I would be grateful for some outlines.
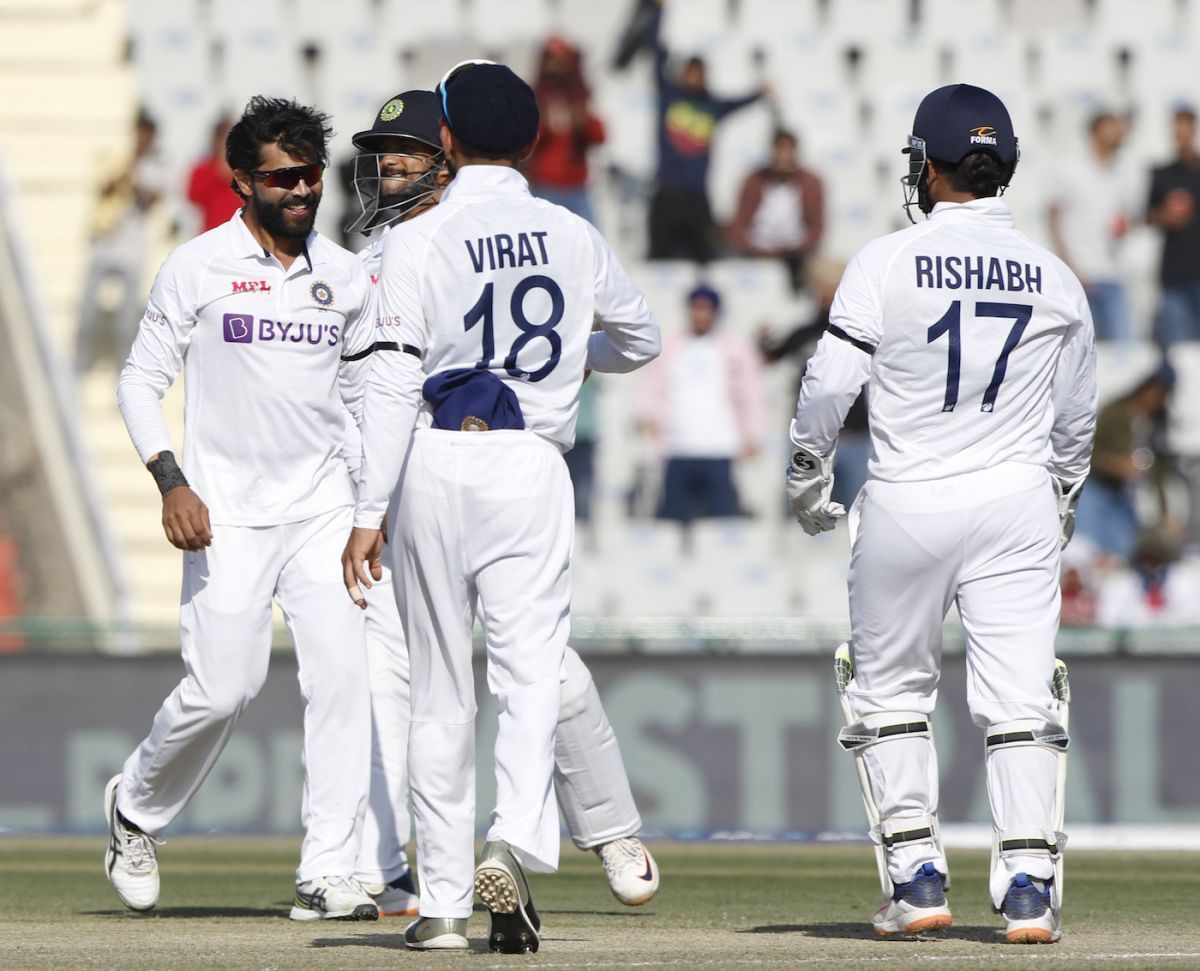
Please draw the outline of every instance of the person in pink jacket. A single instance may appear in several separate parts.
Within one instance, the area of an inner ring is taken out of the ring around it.
[[[697,518],[741,516],[742,512],[733,475],[734,461],[756,455],[764,422],[765,403],[761,380],[761,357],[750,342],[720,325],[720,295],[705,283],[688,293],[688,329],[667,342],[660,358],[647,370],[637,406],[643,426],[657,439],[666,464],[658,517],[687,523]]]

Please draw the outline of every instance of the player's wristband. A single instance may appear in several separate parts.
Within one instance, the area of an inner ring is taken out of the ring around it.
[[[156,458],[147,463],[147,468],[153,477],[161,495],[165,497],[172,490],[181,486],[188,486],[189,484],[171,451],[162,451]]]

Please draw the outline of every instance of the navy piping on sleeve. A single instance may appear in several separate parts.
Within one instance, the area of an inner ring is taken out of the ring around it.
[[[833,336],[849,343],[853,346],[871,356],[875,353],[876,347],[866,342],[853,337],[837,326],[832,323],[828,325],[827,332]]]
[[[376,351],[403,351],[420,359],[424,356],[420,349],[412,345],[388,341],[383,342],[377,342],[370,347],[351,355],[341,357],[341,362],[355,362],[365,358]]]

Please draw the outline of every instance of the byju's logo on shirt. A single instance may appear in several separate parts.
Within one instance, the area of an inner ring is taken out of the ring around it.
[[[227,313],[223,319],[224,340],[229,343],[252,343],[254,336],[254,317],[250,315]]]
[[[256,339],[260,343],[279,343],[337,346],[340,336],[340,327],[336,325],[273,320],[268,318],[257,318],[249,314],[228,313],[223,315],[223,334],[225,343],[244,344],[254,343]]]

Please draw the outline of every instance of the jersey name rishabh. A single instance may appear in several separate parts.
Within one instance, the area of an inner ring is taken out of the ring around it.
[[[1002,260],[996,257],[947,255],[914,255],[916,286],[920,288],[961,289],[993,289],[1011,292],[1042,293],[1043,271],[1041,265],[1013,260]]]

